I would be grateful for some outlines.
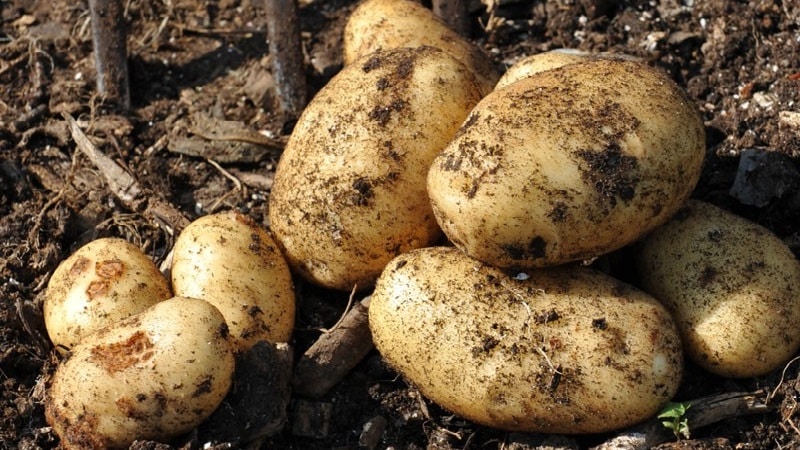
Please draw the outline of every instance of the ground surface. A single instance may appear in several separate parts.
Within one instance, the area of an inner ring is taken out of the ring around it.
[[[262,4],[254,0],[129,0],[127,6],[133,109],[127,117],[104,115],[95,91],[88,4],[63,0],[8,0],[0,3],[0,300],[0,448],[54,448],[58,441],[45,423],[41,401],[45,381],[56,361],[43,330],[40,313],[42,289],[55,265],[79,245],[99,236],[123,236],[161,261],[174,239],[167,228],[115,198],[94,166],[78,153],[61,114],[68,113],[78,119],[101,150],[127,169],[149,193],[180,209],[188,220],[213,211],[236,209],[264,222],[271,175],[280,152],[265,150],[258,160],[224,163],[225,173],[203,158],[175,153],[195,130],[214,130],[222,120],[236,122],[236,130],[267,131],[280,138],[285,125],[260,106],[271,89]],[[493,17],[475,3],[473,36],[499,63],[508,64],[524,55],[561,47],[631,53],[666,71],[694,98],[706,124],[708,151],[706,168],[695,195],[768,226],[797,253],[800,249],[800,204],[797,159],[800,155],[800,2],[787,0],[684,0],[644,1],[572,0],[511,2],[493,8]],[[435,408],[395,376],[374,352],[322,401],[332,408],[331,421],[309,433],[291,422],[263,448],[356,448],[365,423],[380,416],[388,423],[379,448],[512,448],[517,436],[476,426]],[[734,381],[720,379],[689,366],[678,399],[689,399],[721,393],[763,390],[771,394],[771,412],[730,419],[697,430],[676,448],[800,448],[798,363],[763,378]],[[353,3],[348,0],[321,0],[302,3],[301,11],[309,80],[315,91],[341,67],[340,31]],[[318,328],[331,326],[345,308],[346,296],[304,287],[300,292],[301,302],[295,348],[300,353],[319,335]],[[755,159],[756,174],[736,180],[741,153]],[[596,445],[610,436],[580,437],[580,446]]]

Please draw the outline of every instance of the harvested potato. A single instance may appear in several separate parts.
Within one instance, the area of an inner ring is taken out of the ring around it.
[[[358,59],[377,50],[387,50],[405,47],[431,46],[441,49],[466,65],[476,76],[481,86],[481,94],[485,95],[492,91],[499,77],[499,73],[488,56],[478,47],[455,32],[430,10],[415,1],[407,0],[366,0],[358,5],[351,15],[345,27],[343,49],[345,65],[349,65]]]
[[[206,419],[219,405],[229,389],[234,369],[234,358],[224,319],[216,308],[202,300],[176,297],[157,304],[146,310],[87,336],[73,348],[70,357],[60,365],[52,377],[45,404],[46,419],[60,438],[64,449],[88,449],[127,448],[134,439],[165,440],[189,431]]]
[[[620,60],[599,60],[568,65],[536,74],[493,92],[475,107],[451,143],[436,158],[429,172],[428,190],[438,222],[453,243],[473,257],[498,267],[527,268],[547,266],[596,257],[627,245],[664,222],[684,204],[699,178],[705,151],[704,126],[691,100],[667,76],[643,64]]]
[[[623,54],[602,52],[598,53],[593,53],[570,49],[557,49],[524,57],[509,67],[497,83],[494,89],[500,89],[520,80],[541,72],[572,64],[601,59],[610,59],[638,61],[638,58],[628,55]]]
[[[262,340],[273,342],[287,342],[293,332],[295,312],[295,294],[289,266],[272,237],[252,220],[238,213],[232,211],[204,216],[190,223],[180,234],[174,245],[171,273],[172,284],[176,295],[206,300],[218,308],[226,319],[235,347],[242,352]]]
[[[139,248],[120,238],[101,238],[88,243],[60,263],[49,280],[44,301],[43,311],[46,328],[52,342],[58,348],[70,348],[91,332],[112,323],[140,312],[155,304],[172,296],[168,282],[155,265]]]
[[[298,121],[277,166],[269,206],[270,226],[292,266],[307,279],[321,286],[343,290],[370,287],[388,261],[407,250],[430,245],[442,235],[434,218],[426,191],[426,175],[433,158],[450,140],[470,110],[480,99],[478,84],[466,68],[447,53],[432,47],[418,47],[376,52],[344,68],[312,100]]]
[[[496,84],[495,89],[500,89],[537,73],[557,68],[566,65],[587,61],[589,57],[583,52],[551,51],[528,56],[518,61],[508,68]]]
[[[514,277],[472,259],[456,249],[443,247],[414,250],[393,260],[379,278],[369,307],[369,321],[375,345],[387,362],[436,403],[453,412],[481,424],[507,430],[550,433],[598,433],[624,427],[646,419],[658,412],[677,390],[682,372],[682,352],[677,330],[669,312],[649,295],[600,273],[579,266],[542,269]]]
[[[684,341],[687,355],[699,365],[713,373],[728,377],[749,377],[767,374],[783,365],[800,347],[800,334],[797,327],[800,322],[800,264],[787,246],[766,228],[707,203],[691,201],[674,218],[648,236],[640,245],[638,257],[643,288],[666,304],[673,312]]]

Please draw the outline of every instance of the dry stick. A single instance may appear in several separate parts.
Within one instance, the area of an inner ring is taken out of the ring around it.
[[[366,355],[374,347],[368,325],[368,308],[371,297],[367,297],[354,305],[339,324],[328,332],[323,334],[305,353],[299,360],[296,366],[293,381],[294,391],[299,394],[314,397],[320,397],[326,394],[331,388],[345,377]]]
[[[96,63],[98,92],[108,101],[125,111],[130,108],[129,80],[127,58],[127,34],[125,29],[123,4],[122,0],[89,0],[91,15],[93,42]]]
[[[307,101],[307,91],[298,14],[298,8],[296,0],[265,0],[265,6],[267,22],[267,36],[276,88],[278,107],[288,122],[298,118]]]
[[[463,36],[468,36],[470,31],[468,4],[467,0],[433,0],[432,5],[434,13],[441,18],[456,32]]]
[[[774,410],[776,406],[767,403],[767,393],[763,391],[741,393],[728,393],[701,398],[687,403],[691,405],[685,415],[690,430],[744,415],[765,413]],[[666,419],[653,418],[594,448],[593,450],[644,450],[676,438],[671,430],[665,427],[662,422]]]
[[[83,132],[75,119],[67,112],[61,114],[68,123],[69,129],[78,149],[87,156],[90,160],[102,173],[109,188],[116,197],[121,201],[124,206],[130,210],[141,212],[161,225],[168,233],[172,234],[188,225],[189,221],[183,214],[167,202],[152,195],[147,195],[136,179],[98,149]]]

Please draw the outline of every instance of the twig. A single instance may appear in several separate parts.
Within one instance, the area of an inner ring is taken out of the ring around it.
[[[267,36],[277,94],[278,107],[288,122],[299,117],[300,113],[306,105],[307,99],[306,84],[303,53],[301,44],[297,0],[265,0],[265,8],[267,19]]]
[[[312,397],[320,397],[326,394],[331,388],[345,377],[366,355],[373,348],[373,344],[368,324],[368,308],[371,297],[367,297],[361,301],[355,304],[338,325],[322,335],[305,353],[299,360],[296,367],[292,384],[296,393]]]
[[[137,180],[111,159],[99,150],[88,138],[83,132],[75,119],[67,112],[61,114],[67,122],[72,137],[79,151],[86,155],[89,159],[101,172],[110,190],[122,203],[127,209],[138,212],[143,212],[148,217],[156,221],[168,234],[174,234],[176,228],[181,229],[189,223],[188,219],[173,206],[164,200],[152,195],[147,196]]]
[[[127,58],[127,35],[124,20],[124,12],[122,0],[89,0],[92,23],[93,46],[95,54],[97,75],[97,89],[101,96],[126,112],[130,107],[129,80]]]
[[[765,391],[760,390],[755,392],[735,393],[728,393],[706,397],[688,402],[691,406],[686,413],[686,420],[691,430],[736,417],[753,414],[762,414],[772,410],[776,407],[767,403],[767,395]],[[593,450],[643,450],[668,441],[674,438],[674,434],[662,424],[662,419],[653,418],[593,448]]]
[[[467,0],[433,0],[432,5],[434,13],[445,21],[449,27],[458,33],[462,36],[468,36],[470,31],[468,4]]]

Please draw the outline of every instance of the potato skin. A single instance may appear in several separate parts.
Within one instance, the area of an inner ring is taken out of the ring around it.
[[[597,433],[628,426],[653,416],[676,392],[682,373],[682,351],[673,319],[665,308],[647,294],[600,273],[581,267],[563,267],[528,272],[529,279],[521,281],[469,257],[454,248],[436,247],[411,251],[390,262],[376,285],[368,312],[374,343],[386,361],[430,399],[452,412],[481,424],[507,430],[549,433]]]
[[[764,375],[780,367],[800,349],[800,334],[797,327],[800,322],[800,264],[791,251],[781,240],[765,228],[710,204],[693,200],[671,220],[644,239],[637,249],[642,288],[651,293],[673,311],[684,342],[687,355],[704,369],[721,376],[738,378]]]
[[[261,227],[249,218],[235,211],[203,216],[188,225],[180,234],[174,245],[171,275],[175,295],[203,299],[217,307],[226,319],[236,350],[245,351],[261,340],[273,342],[288,342],[294,327],[295,311],[295,299],[294,288],[289,266],[273,238]]]
[[[436,218],[448,238],[469,255],[495,266],[511,268],[541,267],[597,257],[630,243],[664,222],[682,206],[698,181],[705,152],[704,127],[692,102],[678,86],[655,69],[636,62],[616,60],[600,60],[568,65],[536,74],[493,92],[474,108],[452,142],[437,157],[429,171],[428,190]]]
[[[426,174],[435,156],[447,144],[470,110],[480,99],[479,87],[473,75],[454,58],[432,46],[376,52],[344,68],[312,100],[299,119],[278,164],[269,204],[270,227],[293,268],[311,282],[325,287],[350,291],[356,284],[360,290],[371,287],[387,262],[407,250],[430,245],[442,235],[433,215],[426,189]]]
[[[140,312],[155,304],[172,296],[168,282],[155,265],[139,248],[120,238],[100,238],[84,245],[60,263],[53,273],[48,283],[43,309],[46,328],[53,344],[60,349],[69,348],[78,343],[82,337],[102,327]]]
[[[557,68],[566,65],[584,62],[595,58],[589,54],[573,52],[559,51],[550,51],[527,56],[519,60],[507,69],[496,84],[495,89],[500,89],[537,73]]]
[[[217,408],[229,389],[234,369],[234,358],[224,319],[216,308],[202,300],[176,297],[161,302],[142,312],[89,335],[73,349],[69,358],[58,367],[51,380],[45,403],[46,419],[61,439],[61,446],[66,449],[86,449],[127,448],[134,439],[166,440],[191,430],[203,421]]]
[[[348,65],[360,58],[378,50],[387,50],[408,47],[433,46],[446,52],[465,65],[473,72],[480,83],[482,97],[492,91],[500,75],[486,53],[451,29],[429,9],[414,1],[406,0],[367,0],[360,3],[352,13],[345,27],[343,41],[344,64]]]

